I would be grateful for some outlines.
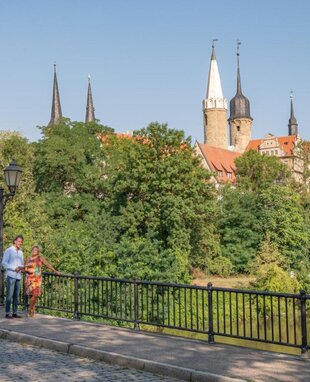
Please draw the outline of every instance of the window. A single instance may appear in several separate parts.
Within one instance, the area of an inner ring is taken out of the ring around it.
[[[230,179],[232,178],[232,173],[231,172],[227,172],[227,178]]]
[[[222,177],[222,171],[218,170],[218,177]]]
[[[240,126],[237,126],[237,131],[240,132]]]

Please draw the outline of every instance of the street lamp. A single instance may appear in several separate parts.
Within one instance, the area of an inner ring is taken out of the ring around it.
[[[10,192],[8,194],[4,194],[4,189],[0,187],[0,255],[1,261],[3,256],[3,214],[6,203],[9,199],[14,196],[20,182],[22,170],[17,164],[14,159],[4,170],[5,180],[8,188]],[[4,274],[2,271],[2,267],[0,264],[0,281],[1,279],[0,286],[0,304],[4,304]]]

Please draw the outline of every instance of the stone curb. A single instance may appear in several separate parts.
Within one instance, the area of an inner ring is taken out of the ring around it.
[[[34,336],[18,332],[2,329],[0,329],[0,338],[16,342],[23,343],[48,349],[81,357],[93,359],[98,361],[102,361],[124,367],[126,367],[175,378],[190,382],[246,382],[246,380],[242,379],[227,377],[206,372],[201,372],[193,369],[185,368],[169,364],[162,363],[120,354],[91,348],[79,345],[71,344],[46,338]]]

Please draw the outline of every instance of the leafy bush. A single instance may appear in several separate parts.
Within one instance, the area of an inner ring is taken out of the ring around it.
[[[227,258],[223,256],[218,256],[209,261],[208,270],[211,274],[215,274],[221,276],[226,277],[232,274],[233,269],[233,265],[231,261]]]

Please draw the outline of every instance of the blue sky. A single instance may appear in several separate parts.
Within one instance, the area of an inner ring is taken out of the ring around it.
[[[253,123],[253,137],[258,138],[269,132],[278,135],[286,135],[289,115],[290,89],[294,91],[295,112],[299,125],[299,131],[304,139],[310,139],[310,2],[306,0],[293,1],[281,0],[258,1],[240,0],[231,1],[189,0],[33,0],[0,0],[0,130],[18,130],[32,141],[41,138],[37,126],[49,123],[52,89],[53,63],[56,61],[63,114],[73,120],[84,120],[87,86],[87,74],[91,74],[96,117],[117,131],[124,131],[142,128],[152,121],[167,122],[170,127],[183,130],[194,139],[203,140],[202,101],[205,96],[211,50],[210,40],[215,37],[219,39],[216,50],[224,95],[228,101],[234,96],[236,88],[236,38],[241,40],[241,73],[243,93],[250,99]]]

